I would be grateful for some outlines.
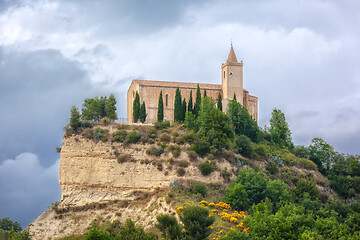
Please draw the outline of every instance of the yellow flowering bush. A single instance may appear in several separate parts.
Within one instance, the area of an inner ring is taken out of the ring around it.
[[[181,206],[177,208],[174,210],[178,213],[180,212],[185,208]]]

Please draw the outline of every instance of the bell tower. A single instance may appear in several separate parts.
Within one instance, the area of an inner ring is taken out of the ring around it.
[[[229,101],[233,99],[234,94],[236,95],[236,99],[240,104],[244,105],[243,100],[243,63],[241,60],[240,64],[237,60],[232,44],[231,43],[231,48],[226,62],[222,64],[222,91],[223,105],[226,109]]]

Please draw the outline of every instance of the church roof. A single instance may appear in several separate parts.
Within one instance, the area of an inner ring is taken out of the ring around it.
[[[236,63],[238,63],[235,53],[233,49],[233,47],[231,43],[231,47],[227,60],[227,62]]]
[[[191,88],[196,89],[198,84],[201,89],[207,89],[220,90],[222,89],[222,85],[216,84],[195,83],[185,82],[173,82],[163,81],[143,80],[133,80],[133,82],[138,84],[142,86],[146,86],[163,87],[178,88],[176,87],[183,88]]]

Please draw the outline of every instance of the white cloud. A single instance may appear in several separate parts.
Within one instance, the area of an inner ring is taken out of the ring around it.
[[[4,160],[0,165],[0,187],[1,191],[0,198],[0,218],[9,217],[20,222],[24,227],[32,221],[36,219],[33,218],[41,214],[51,202],[60,201],[60,188],[58,178],[58,173],[59,161],[54,162],[51,166],[43,167],[40,163],[38,156],[32,153],[21,153],[13,159]]]

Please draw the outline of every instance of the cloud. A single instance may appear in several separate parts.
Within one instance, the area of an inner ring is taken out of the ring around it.
[[[25,152],[20,154],[13,159],[7,159],[0,164],[0,187],[1,191],[0,198],[0,218],[9,217],[14,220],[19,221],[24,228],[30,223],[35,220],[35,217],[40,215],[50,204],[52,202],[59,201],[61,196],[61,192],[58,179],[58,173],[59,161],[54,162],[48,167],[43,167],[40,163],[38,156],[32,153]]]
[[[67,124],[71,106],[76,104],[79,108],[84,97],[92,97],[102,93],[101,89],[95,89],[91,84],[87,77],[87,73],[78,62],[66,58],[57,50],[50,49],[31,51],[19,51],[8,48],[0,47],[0,100],[3,104],[0,105],[0,110],[3,114],[0,120],[0,127],[1,131],[0,142],[0,161],[25,151],[35,152],[39,154],[41,159],[52,159],[56,157],[55,147],[60,146],[63,126]]]

